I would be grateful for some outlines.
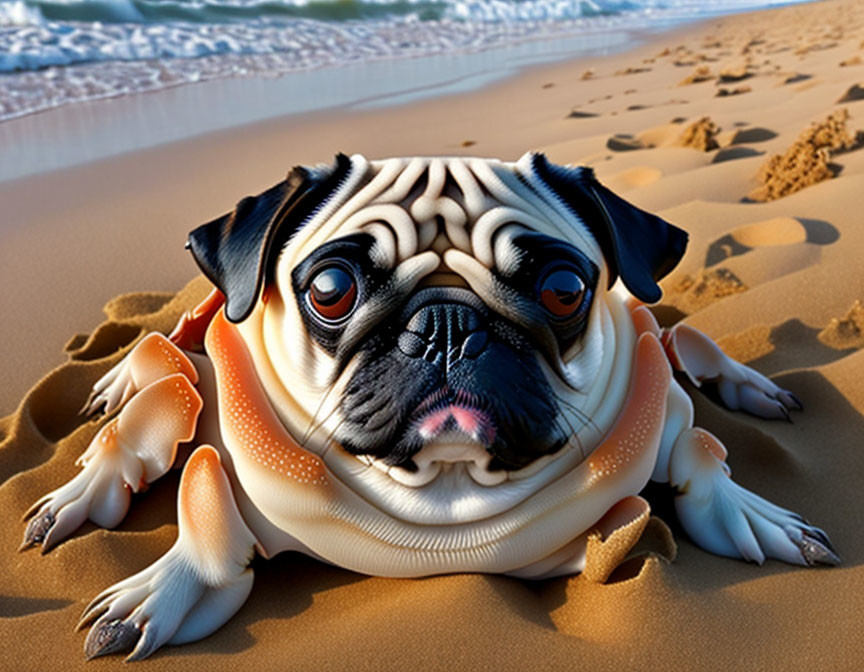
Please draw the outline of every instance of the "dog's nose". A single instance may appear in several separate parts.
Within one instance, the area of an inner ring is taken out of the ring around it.
[[[398,340],[399,350],[411,358],[421,358],[431,363],[450,369],[463,359],[474,359],[480,355],[486,347],[488,336],[482,316],[474,309],[467,305],[455,303],[425,305],[412,316]]]

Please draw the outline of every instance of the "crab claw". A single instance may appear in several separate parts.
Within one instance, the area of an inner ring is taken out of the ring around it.
[[[73,532],[88,518],[101,527],[112,528],[119,524],[128,510],[132,493],[166,473],[174,461],[178,444],[192,439],[203,404],[201,397],[185,375],[174,374],[148,385],[129,402],[118,415],[102,427],[85,452],[76,462],[83,469],[67,483],[39,499],[25,515],[25,519],[32,517],[26,528],[21,550],[40,543],[44,552]]]
[[[85,610],[79,623],[79,630],[92,623],[84,648],[87,659],[110,654],[130,652],[127,661],[143,660],[165,644],[179,644],[198,640],[212,633],[228,620],[243,604],[251,591],[254,575],[247,566],[252,557],[257,541],[242,519],[217,451],[212,446],[201,446],[192,454],[183,471],[178,496],[178,539],[169,551],[144,570],[114,585],[95,598]]]
[[[825,533],[797,514],[774,504],[740,486],[731,479],[729,468],[725,461],[726,449],[715,436],[700,428],[693,428],[681,434],[674,446],[670,464],[670,483],[681,491],[675,502],[679,520],[688,534],[699,546],[719,555],[740,558],[762,564],[766,558],[774,558],[793,564],[812,566],[817,564],[838,565],[841,561]]]
[[[154,332],[144,337],[132,350],[129,354],[99,380],[95,384],[81,411],[84,415],[92,415],[101,409],[108,414],[121,407],[137,392],[154,382],[173,374],[179,373],[185,376],[193,385],[198,383],[198,375],[191,361],[177,346],[160,333]]]
[[[697,388],[706,383],[715,384],[718,395],[727,408],[734,411],[741,410],[765,419],[780,419],[791,422],[789,410],[803,410],[803,405],[794,394],[781,388],[759,372],[729,357],[707,336],[698,330],[682,323],[663,332],[662,340],[673,369],[684,373]]]

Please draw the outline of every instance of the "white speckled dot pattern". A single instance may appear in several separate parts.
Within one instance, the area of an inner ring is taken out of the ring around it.
[[[326,468],[319,457],[301,448],[285,431],[271,406],[254,371],[251,359],[239,334],[221,312],[214,318],[206,337],[207,351],[214,365],[219,396],[220,421],[224,432],[230,434],[229,448],[242,451],[260,465],[303,484],[322,485],[327,483]]]
[[[671,372],[658,340],[652,334],[645,334],[640,340],[637,350],[637,373],[630,392],[631,397],[626,406],[626,411],[608,439],[588,460],[592,481],[609,478],[626,469],[631,462],[644,452],[645,446],[652,444],[652,436],[661,432],[665,415],[665,402],[671,377]]]

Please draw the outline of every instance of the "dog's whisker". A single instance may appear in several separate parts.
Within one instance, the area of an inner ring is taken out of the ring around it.
[[[564,420],[568,426],[570,431],[570,438],[576,441],[579,448],[580,456],[584,460],[586,456],[584,451],[584,447],[579,437],[578,432],[573,426],[565,411],[561,406],[560,401],[556,399],[555,403],[560,415]],[[584,422],[582,426],[583,427],[585,426]],[[556,423],[558,422],[556,416]]]
[[[334,415],[338,409],[334,407],[326,416],[324,416],[313,428],[310,424],[310,427],[305,434],[301,446],[305,448],[308,443],[314,436]],[[336,429],[334,429],[327,438],[325,443],[329,441]],[[337,427],[341,424],[341,420],[337,425]]]
[[[325,391],[311,419],[308,427],[302,439],[301,445],[305,446],[311,437],[320,427],[324,423],[325,423],[336,409],[335,407],[322,422],[316,425],[317,418],[323,409],[328,398],[335,388],[335,383],[329,386]]]
[[[603,433],[593,420],[577,407],[556,393],[553,393],[556,400],[567,408],[583,422],[583,426],[590,426],[599,436]]]
[[[313,418],[303,435],[302,441],[300,443],[301,446],[305,447],[315,434],[320,430],[323,425],[327,423],[334,413],[336,409],[334,408],[328,413],[320,419],[320,420],[314,417]]]

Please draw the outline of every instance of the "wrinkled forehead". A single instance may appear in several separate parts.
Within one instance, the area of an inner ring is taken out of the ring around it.
[[[370,161],[359,155],[351,156],[351,169],[332,195],[293,238],[283,256],[291,268],[324,242],[362,231],[374,235],[379,245],[393,263],[399,263],[441,242],[469,254],[490,268],[494,262],[492,246],[495,234],[502,226],[514,224],[573,244],[600,267],[603,259],[601,249],[587,227],[555,194],[536,173],[529,153],[515,163],[490,159],[451,157],[412,157]]]

